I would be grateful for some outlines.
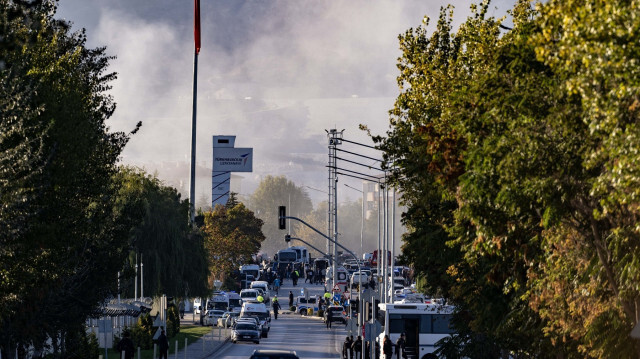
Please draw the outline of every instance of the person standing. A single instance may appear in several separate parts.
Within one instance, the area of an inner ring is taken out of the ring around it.
[[[274,297],[273,301],[272,302],[272,308],[274,312],[274,316],[275,320],[277,320],[279,311],[281,308],[278,301],[277,297]]]
[[[163,359],[168,359],[168,355],[169,345],[168,339],[165,334],[165,330],[163,329],[162,328],[160,336],[158,337],[159,357],[160,359],[165,358]]]
[[[289,297],[289,307],[292,307],[293,306],[293,302],[294,298],[292,291],[290,291],[289,294],[288,299]]]
[[[384,359],[391,359],[392,357],[392,351],[393,345],[388,335],[385,335],[384,337],[382,349],[384,355]]]
[[[133,359],[135,348],[134,349],[134,344],[130,337],[130,334],[128,330],[125,330],[123,334],[123,338],[119,341],[116,348],[120,353],[124,352],[124,358],[127,359]]]
[[[358,336],[356,340],[352,343],[352,348],[354,352],[355,358],[356,359],[362,359],[361,353],[362,351],[362,340],[361,336]]]
[[[405,334],[401,333],[400,337],[397,339],[396,344],[396,357],[397,359],[404,358],[406,357],[405,350],[406,341],[405,338]]]
[[[351,342],[349,336],[347,336],[343,344],[342,349],[342,354],[341,359],[353,359],[353,358],[349,356],[349,352],[351,344]]]
[[[329,330],[331,328],[331,324],[333,317],[333,311],[331,310],[327,307],[326,314],[326,326]]]
[[[350,335],[350,343],[349,350],[350,358],[353,359],[354,359],[354,351],[353,346],[354,340],[353,335]]]

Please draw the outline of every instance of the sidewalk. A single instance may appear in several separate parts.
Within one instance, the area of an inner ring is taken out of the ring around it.
[[[168,357],[171,359],[201,359],[209,357],[223,346],[228,341],[230,333],[230,329],[219,328],[215,327],[209,327],[213,329],[195,342],[188,345],[186,349],[179,350],[176,357],[175,350],[170,352]],[[184,319],[181,320],[181,324],[193,325],[195,323],[191,319],[191,313],[186,313]],[[175,343],[171,343],[172,349]]]

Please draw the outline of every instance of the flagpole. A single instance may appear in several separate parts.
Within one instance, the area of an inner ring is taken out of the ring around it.
[[[189,200],[190,204],[190,211],[189,223],[191,226],[195,226],[195,179],[196,157],[196,126],[197,104],[197,81],[198,57],[201,45],[200,38],[200,0],[194,0],[194,60],[193,83],[192,129],[191,144],[191,157],[190,180],[190,196]]]
[[[196,130],[197,98],[197,80],[198,58],[197,49],[194,53],[193,89],[193,99],[192,116],[191,151],[190,185],[190,222],[191,226],[194,226],[195,220],[195,177],[196,155]]]

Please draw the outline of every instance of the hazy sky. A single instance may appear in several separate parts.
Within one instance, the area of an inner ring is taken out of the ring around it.
[[[246,195],[252,192],[262,175],[285,175],[299,184],[327,190],[327,143],[325,128],[345,129],[345,138],[359,142],[372,143],[357,126],[364,123],[376,134],[382,134],[388,127],[388,113],[398,92],[396,62],[400,55],[397,36],[410,28],[419,26],[426,15],[436,21],[441,6],[451,3],[455,6],[455,23],[459,24],[469,13],[470,1],[416,0],[253,0],[201,0],[202,45],[198,70],[198,111],[197,162],[204,167],[199,170],[196,197],[211,196],[211,173],[203,169],[211,166],[212,135],[237,135],[236,147],[254,147],[254,173],[244,175],[242,192]],[[157,170],[160,177],[180,177],[188,193],[188,172],[173,174],[162,163],[189,162],[190,152],[193,65],[193,0],[60,0],[57,17],[73,21],[75,29],[86,28],[90,47],[107,46],[107,52],[117,57],[109,68],[119,74],[111,92],[118,107],[109,124],[112,130],[130,131],[138,120],[143,122],[142,128],[131,140],[124,153],[123,163],[142,165],[152,172]],[[502,17],[516,0],[500,0],[493,3],[491,13]],[[356,191],[343,187],[338,190],[342,200],[361,196]],[[324,193],[308,190],[314,201],[326,199]],[[377,157],[376,153],[351,146],[343,148]],[[360,181],[341,178],[342,182],[361,188]]]

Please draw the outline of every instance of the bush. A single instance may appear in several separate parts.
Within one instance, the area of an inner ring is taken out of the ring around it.
[[[79,328],[79,330],[70,331],[65,339],[68,350],[66,354],[66,358],[71,359],[97,359],[99,355],[99,351],[98,340],[95,334],[91,331],[88,335],[85,328]]]
[[[178,308],[175,306],[170,306],[167,310],[167,329],[166,333],[168,338],[174,337],[180,330],[180,321]]]
[[[290,311],[295,313],[296,311],[296,307],[295,306],[291,306],[289,309]]]
[[[319,309],[317,313],[317,316],[320,317],[324,317],[324,311],[323,309]]]
[[[131,328],[131,337],[134,342],[135,346],[144,349],[152,349],[152,337],[154,333],[152,327],[153,321],[150,315],[147,313],[139,317],[136,325]]]

